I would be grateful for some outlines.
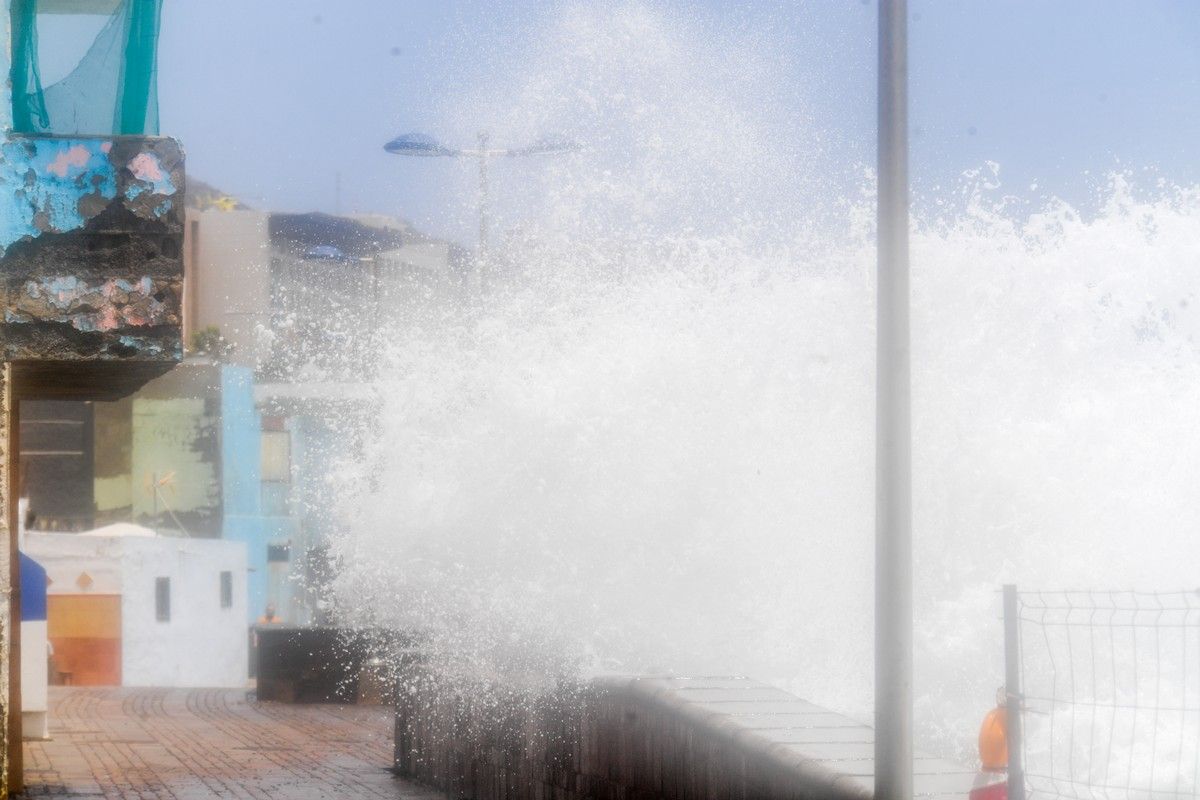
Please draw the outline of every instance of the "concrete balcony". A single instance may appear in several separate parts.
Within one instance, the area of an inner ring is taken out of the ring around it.
[[[0,260],[5,316],[0,326],[4,361],[12,362],[14,382],[28,396],[91,399],[119,398],[182,359],[182,318],[184,199],[184,157],[180,144],[171,138],[135,136],[69,137],[10,134],[0,142]]]

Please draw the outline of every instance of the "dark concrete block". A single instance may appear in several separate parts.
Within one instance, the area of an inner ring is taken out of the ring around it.
[[[307,627],[259,626],[257,630],[257,699],[288,703],[355,703],[360,701],[360,688],[367,662],[382,650],[392,652],[396,650],[397,638],[377,632],[357,632],[325,627]],[[394,701],[389,692],[388,700],[403,706],[403,701]],[[380,676],[372,675],[375,682]],[[402,725],[398,716],[397,726]]]

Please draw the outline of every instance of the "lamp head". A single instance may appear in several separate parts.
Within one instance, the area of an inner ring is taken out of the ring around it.
[[[384,150],[393,154],[425,157],[458,155],[457,151],[451,150],[442,146],[430,136],[419,133],[408,133],[398,136],[384,145]]]

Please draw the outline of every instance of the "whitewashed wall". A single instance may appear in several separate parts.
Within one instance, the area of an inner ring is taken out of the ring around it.
[[[46,569],[48,581],[48,594],[121,594],[121,539],[105,537],[83,537],[73,534],[47,533],[28,531],[25,535],[22,549]],[[80,585],[80,577],[85,573],[91,579],[86,588]]]
[[[129,538],[125,540],[122,562],[122,660],[123,682],[126,686],[219,687],[244,687],[247,681],[246,572],[245,546],[241,543],[221,540],[195,539]],[[171,618],[168,623],[156,620],[155,587],[158,576],[171,579]],[[233,604],[228,608],[220,608],[220,571],[230,571],[233,576]]]
[[[246,576],[247,568],[244,543],[223,540],[152,537],[98,537],[30,532],[26,536],[25,551],[45,567],[50,581],[49,594],[118,594],[122,597],[122,685],[170,687],[245,687],[247,676]],[[155,587],[158,576],[171,579],[171,621],[156,621]],[[232,606],[220,607],[220,572],[231,571],[233,580]],[[84,571],[92,580],[90,587],[81,590],[77,581]]]
[[[48,697],[47,622],[43,620],[21,622],[21,640],[20,644],[21,670],[20,692],[21,696],[22,733],[23,739],[45,739],[49,737],[48,720]]]

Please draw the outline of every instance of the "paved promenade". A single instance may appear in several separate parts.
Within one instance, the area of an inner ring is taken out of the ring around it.
[[[51,687],[50,741],[26,743],[27,796],[61,798],[134,798],[138,800],[232,798],[315,800],[319,798],[388,798],[392,800],[427,800],[444,795],[417,788],[394,777],[390,772],[392,712],[386,708],[362,706],[294,706],[254,702],[244,690],[106,689]]]

